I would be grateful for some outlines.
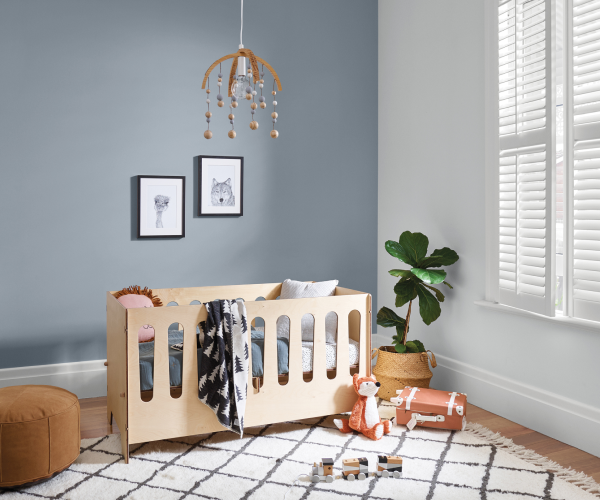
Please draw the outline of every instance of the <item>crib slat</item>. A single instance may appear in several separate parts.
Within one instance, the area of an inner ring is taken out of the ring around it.
[[[154,354],[153,398],[158,395],[164,396],[166,394],[170,394],[169,365],[168,344],[168,324],[165,328],[161,328],[160,322],[155,329]]]
[[[290,387],[295,384],[303,382],[302,350],[301,327],[301,314],[295,313],[289,313],[290,323],[289,352],[288,366],[289,372],[289,381]]]
[[[277,346],[276,316],[272,314],[264,314],[263,318],[265,323],[264,340],[264,355],[263,359],[264,381],[264,386],[267,391],[272,388],[278,385],[278,369]]]
[[[350,373],[349,368],[349,344],[348,321],[348,311],[344,309],[336,311],[338,315],[337,349],[336,366],[337,370],[336,379],[349,376]]]
[[[183,324],[184,332],[183,359],[182,380],[182,398],[186,398],[193,394],[197,397],[198,393],[197,347],[196,334],[196,325],[191,322],[186,322]],[[201,307],[205,310],[205,306]]]
[[[313,383],[327,381],[326,360],[326,344],[325,321],[325,313],[321,311],[313,313],[315,323],[314,327],[313,344]]]

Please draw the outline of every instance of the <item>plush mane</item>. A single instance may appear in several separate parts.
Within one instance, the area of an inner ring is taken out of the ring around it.
[[[125,288],[115,293],[114,297],[118,299],[119,297],[130,294],[144,295],[151,299],[154,307],[159,307],[163,306],[162,301],[157,296],[153,295],[152,290],[146,287],[142,289],[138,286],[130,286],[132,287]]]

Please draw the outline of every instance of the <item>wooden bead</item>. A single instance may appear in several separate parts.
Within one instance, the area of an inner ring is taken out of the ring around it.
[[[212,131],[208,130],[207,129],[204,133],[204,137],[207,139],[211,139],[213,134],[212,135]]]
[[[278,114],[277,112],[273,112],[271,115],[271,116],[273,119],[277,119],[278,118]]]
[[[267,108],[266,107],[266,102],[261,102],[260,104],[260,108],[263,109]]]
[[[224,106],[224,102],[222,101],[218,101],[217,105],[219,106],[217,107],[222,107]]]
[[[264,84],[264,80],[262,78],[261,80],[260,78],[259,83]]]
[[[250,94],[246,94],[246,100],[250,100],[252,99],[252,95]]]
[[[222,78],[218,78],[218,82],[222,82]]]
[[[251,109],[256,110],[258,106],[257,105],[254,101],[251,105]]]
[[[236,102],[232,102],[231,106],[234,108],[237,108],[238,107],[238,103]]]
[[[254,130],[258,129],[259,125],[257,121],[254,121],[250,122],[250,127],[253,131]]]
[[[275,96],[276,95],[276,91],[272,91],[272,95]]]
[[[212,112],[208,111],[205,114],[206,117],[208,118],[212,117]]]
[[[279,134],[277,130],[272,130],[270,134],[271,137],[273,138],[277,138]]]
[[[236,132],[234,130],[230,130],[228,133],[228,137],[232,139],[234,139],[236,136]]]
[[[234,115],[230,113],[228,116],[229,119],[232,120],[234,119]]]
[[[206,91],[207,94],[210,94],[211,92],[210,88],[209,90],[208,88]]]

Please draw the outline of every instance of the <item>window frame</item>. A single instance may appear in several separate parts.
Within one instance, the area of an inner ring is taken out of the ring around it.
[[[573,19],[573,0],[564,0],[564,71],[564,136],[565,145],[563,154],[564,168],[564,245],[563,249],[564,269],[564,304],[562,314],[558,313],[554,316],[548,316],[499,303],[499,194],[499,156],[500,150],[498,129],[499,117],[498,101],[499,85],[498,56],[499,43],[498,38],[498,10],[499,0],[484,0],[484,11],[485,55],[484,59],[485,139],[485,250],[486,258],[485,281],[485,300],[474,303],[498,311],[504,311],[565,324],[571,324],[600,331],[600,321],[595,321],[573,317],[573,206],[572,199],[574,186],[573,105]],[[555,237],[550,243],[549,252],[556,253]],[[556,282],[556,270],[553,266],[551,279]],[[556,14],[552,13],[553,18],[552,23],[556,23]],[[552,5],[555,10],[557,5],[553,0]],[[553,199],[556,193],[552,193]]]

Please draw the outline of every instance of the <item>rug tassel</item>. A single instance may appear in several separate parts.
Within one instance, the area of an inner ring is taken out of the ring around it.
[[[566,468],[551,460],[528,449],[521,445],[516,445],[512,440],[490,430],[480,424],[474,423],[468,423],[466,427],[465,431],[475,436],[483,439],[511,454],[529,463],[539,467],[554,474],[559,478],[575,485],[587,492],[599,498],[600,498],[600,485],[592,478],[586,475],[582,472],[576,471],[571,468]]]

